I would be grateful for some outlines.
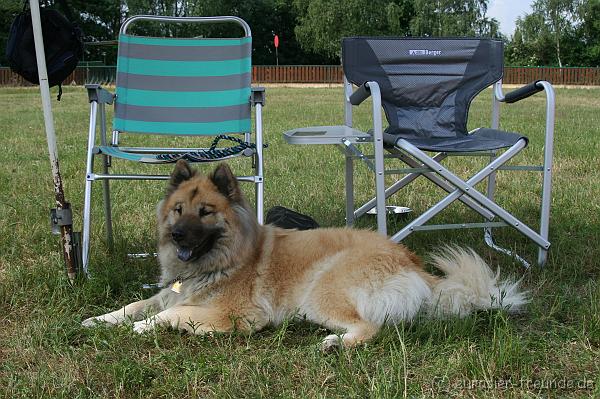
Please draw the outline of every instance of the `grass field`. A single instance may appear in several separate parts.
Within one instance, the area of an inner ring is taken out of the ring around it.
[[[326,356],[316,349],[326,332],[318,326],[294,321],[250,335],[234,334],[200,337],[164,330],[141,336],[133,335],[129,327],[85,329],[79,326],[82,320],[152,293],[140,289],[141,282],[153,282],[157,269],[156,260],[128,260],[126,252],[154,250],[155,207],[164,192],[163,183],[117,183],[112,184],[117,247],[111,255],[105,246],[100,184],[95,192],[91,280],[74,287],[67,283],[57,237],[50,234],[48,211],[53,205],[52,185],[38,89],[0,88],[0,148],[0,396],[8,398],[60,397],[78,398],[97,397],[142,398],[167,397],[333,397],[579,397],[600,396],[600,249],[598,241],[600,234],[600,89],[558,89],[551,241],[552,246],[547,266],[526,271],[512,259],[489,250],[483,243],[481,230],[414,234],[404,242],[422,257],[442,242],[472,246],[505,275],[521,276],[532,300],[525,314],[509,317],[503,312],[482,312],[463,319],[436,321],[422,319],[386,328],[368,345]],[[284,143],[280,133],[294,127],[342,122],[341,88],[268,88],[264,114],[267,148],[265,152],[266,206],[283,205],[311,215],[324,226],[343,226],[343,158],[336,148],[324,146],[291,146]],[[66,195],[75,209],[76,229],[81,227],[88,107],[84,89],[68,87],[60,103],[53,102]],[[539,161],[543,134],[544,94],[502,108],[502,128],[527,134],[532,139],[524,157]],[[499,177],[499,202],[535,226],[540,174],[503,172]],[[392,202],[423,210],[442,194],[420,182]],[[535,260],[536,249],[513,230],[498,232],[499,242],[518,251],[529,260]],[[489,92],[475,101],[471,110],[471,128],[489,121]],[[372,178],[359,166],[357,201],[370,198]],[[451,221],[471,213],[454,205],[437,220]],[[357,114],[358,126],[368,129],[367,105],[363,105]],[[478,160],[453,161],[465,174]],[[250,170],[236,160],[231,166],[242,174]],[[374,228],[374,219],[365,219],[359,226]],[[389,220],[393,228],[406,221]],[[122,169],[122,164],[115,163],[115,173]]]

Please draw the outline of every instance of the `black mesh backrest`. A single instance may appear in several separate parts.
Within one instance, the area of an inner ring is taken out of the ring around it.
[[[472,38],[384,38],[355,37],[342,39],[342,62],[345,75],[350,82],[358,86],[368,81],[376,81],[381,89],[383,106],[390,126],[386,132],[407,137],[441,138],[467,134],[467,114],[472,99],[481,91],[501,78],[503,73],[503,44],[499,40]]]

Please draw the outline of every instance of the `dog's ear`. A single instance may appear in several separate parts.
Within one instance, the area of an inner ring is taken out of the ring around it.
[[[176,162],[175,168],[171,174],[169,184],[167,191],[167,195],[169,195],[175,191],[182,182],[187,180],[194,176],[196,172],[190,168],[190,166],[187,161],[181,159]]]
[[[232,201],[236,202],[240,200],[242,195],[236,178],[227,164],[223,163],[219,164],[211,176],[211,180],[215,185],[219,191],[221,193]]]

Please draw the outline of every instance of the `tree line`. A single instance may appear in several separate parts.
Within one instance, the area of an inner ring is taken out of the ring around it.
[[[236,15],[247,21],[252,28],[253,38],[253,64],[258,65],[276,64],[273,40],[276,34],[279,38],[278,62],[283,65],[306,64],[339,64],[341,37],[361,35],[380,36],[474,36],[500,38],[506,42],[505,60],[507,65],[584,66],[600,66],[600,0],[535,0],[532,13],[516,20],[516,32],[510,38],[500,34],[498,20],[487,16],[488,0],[202,0],[40,0],[43,7],[54,7],[65,14],[64,5],[85,33],[87,42],[85,60],[113,64],[117,58],[115,44],[92,45],[116,40],[122,22],[131,15],[144,14],[182,16]],[[232,34],[231,28],[224,25],[209,27],[174,26],[168,27],[140,24],[138,31],[149,34],[186,35],[211,35]],[[23,9],[24,0],[0,0],[0,64],[5,65],[4,49],[12,18]]]
[[[555,66],[600,66],[600,0],[536,0],[533,4],[532,13],[517,19],[515,31],[508,43],[506,54],[506,62],[513,65],[532,66],[542,65]]]

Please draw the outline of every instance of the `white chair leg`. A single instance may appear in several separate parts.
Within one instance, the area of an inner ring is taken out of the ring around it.
[[[113,227],[112,224],[112,214],[110,194],[109,180],[103,180],[103,192],[105,211],[106,234],[107,242],[108,247],[110,251],[114,251]]]
[[[264,222],[264,187],[263,164],[263,140],[262,117],[262,104],[260,103],[255,104],[256,120],[256,141],[255,139],[256,147],[256,157],[255,161],[256,163],[255,178],[259,180],[255,182],[256,198],[256,210],[258,223],[262,225]]]
[[[345,153],[345,180],[346,222],[346,226],[352,226],[354,223],[354,164],[352,156],[350,150],[346,148],[344,151]]]
[[[82,246],[82,264],[83,270],[86,276],[89,276],[89,260],[90,238],[91,212],[91,202],[92,186],[93,180],[86,180],[85,186],[84,203],[83,217]]]
[[[92,184],[94,179],[93,170],[93,149],[95,145],[95,141],[98,104],[95,100],[90,103],[90,119],[88,137],[88,143],[86,169],[86,175],[84,199],[83,224],[82,239],[82,267],[85,275],[89,277],[89,261],[90,239],[91,215]]]
[[[111,204],[110,195],[110,189],[109,180],[103,180],[103,192],[105,211],[106,234],[108,247],[110,251],[113,251],[114,247]],[[98,107],[98,111],[100,119],[100,136],[102,146],[107,145],[106,130],[106,123],[105,106],[102,102]],[[109,174],[110,158],[104,154],[103,159],[103,172],[106,176]]]

